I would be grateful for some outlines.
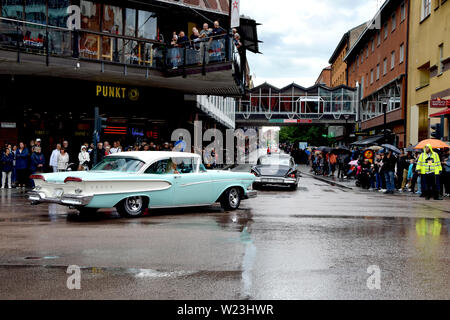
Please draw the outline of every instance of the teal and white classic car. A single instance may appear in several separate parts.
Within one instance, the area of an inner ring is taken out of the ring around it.
[[[90,171],[81,171],[38,174],[31,176],[35,184],[35,188],[28,194],[32,204],[46,203],[55,203],[76,208],[83,214],[93,213],[101,208],[111,208],[115,207],[120,215],[128,217],[137,217],[142,215],[147,208],[164,208],[173,207],[204,206],[219,202],[225,210],[234,210],[239,207],[241,200],[256,197],[256,192],[250,189],[255,179],[254,174],[216,170],[206,170],[202,163],[200,155],[182,152],[162,152],[144,151],[142,152],[123,152],[107,156]]]

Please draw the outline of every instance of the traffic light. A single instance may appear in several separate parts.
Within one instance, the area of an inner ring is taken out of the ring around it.
[[[439,124],[434,124],[432,125],[431,126],[431,136],[432,138],[440,140],[442,138],[441,133],[441,125]]]

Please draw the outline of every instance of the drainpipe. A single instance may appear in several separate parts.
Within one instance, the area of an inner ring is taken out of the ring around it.
[[[405,45],[406,47],[404,59],[405,61],[405,78],[404,83],[405,83],[403,92],[404,100],[404,135],[404,143],[405,143],[404,147],[406,148],[407,146],[408,126],[407,128],[408,114],[408,78],[409,56],[409,45],[410,23],[410,12],[411,0],[408,1],[407,18],[407,28],[406,43]]]

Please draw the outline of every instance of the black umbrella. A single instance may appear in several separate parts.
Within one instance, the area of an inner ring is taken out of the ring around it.
[[[340,154],[351,153],[350,149],[344,146],[340,146],[340,147],[333,148],[332,152],[335,153]]]
[[[396,147],[390,144],[383,144],[382,146],[384,149],[392,151],[394,153],[401,154],[402,152]]]
[[[330,153],[332,150],[330,147],[322,146],[318,148],[319,151],[327,153]]]

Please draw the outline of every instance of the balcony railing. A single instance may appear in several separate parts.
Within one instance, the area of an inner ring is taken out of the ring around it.
[[[231,62],[236,80],[243,79],[239,56],[231,38],[227,35],[216,36],[196,42],[189,41],[178,47],[174,47],[152,40],[108,33],[96,32],[88,30],[71,30],[64,28],[12,19],[0,17],[0,49],[17,51],[17,62],[20,62],[20,55],[24,53],[45,56],[47,66],[51,56],[76,58],[106,63],[139,66],[167,71],[180,68],[184,70],[191,67],[202,67],[202,73],[206,75],[207,67],[218,63]],[[239,85],[244,85],[241,81]]]

